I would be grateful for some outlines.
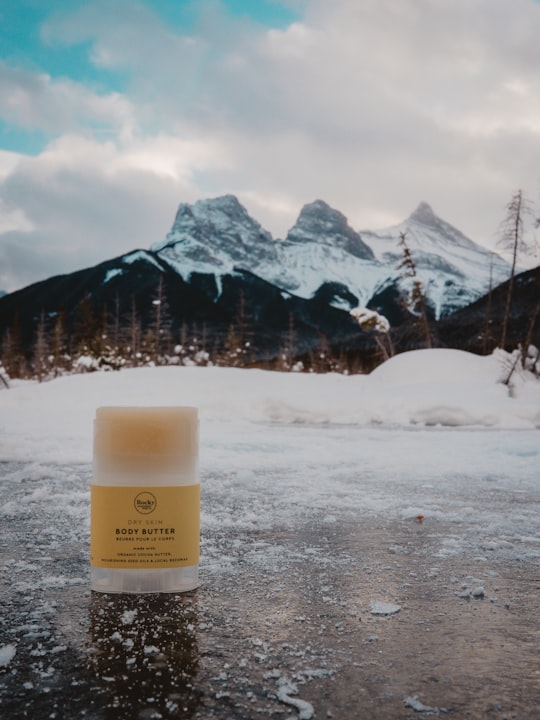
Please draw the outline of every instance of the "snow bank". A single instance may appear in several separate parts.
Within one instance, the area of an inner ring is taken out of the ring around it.
[[[540,428],[540,381],[518,377],[510,396],[509,388],[499,382],[503,369],[501,356],[478,357],[458,350],[417,350],[396,356],[367,376],[292,374],[228,368],[172,367],[148,368],[67,376],[47,383],[18,382],[8,391],[0,392],[0,458],[6,460],[34,457],[56,461],[88,462],[91,456],[92,424],[96,407],[103,405],[194,405],[200,408],[201,423],[287,423],[404,426],[475,426],[503,428]]]
[[[540,428],[540,384],[532,375],[516,373],[513,377],[511,389],[500,381],[508,375],[512,360],[510,355],[499,351],[490,356],[479,356],[459,350],[444,349],[414,351],[394,356],[370,374],[365,400],[371,409],[371,421],[387,424],[393,422],[399,425],[417,424],[422,425],[503,427],[510,428]]]

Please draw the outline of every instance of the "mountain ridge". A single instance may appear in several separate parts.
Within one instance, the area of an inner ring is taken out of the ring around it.
[[[170,231],[163,240],[151,245],[150,249],[168,262],[187,280],[192,272],[227,274],[237,269],[247,270],[283,289],[305,299],[312,298],[320,287],[329,283],[341,283],[355,299],[353,304],[337,299],[335,306],[350,310],[356,305],[367,305],[372,298],[392,285],[404,295],[409,288],[397,267],[402,256],[398,244],[400,234],[404,233],[416,263],[420,279],[424,281],[424,290],[434,316],[440,318],[468,305],[508,277],[510,264],[495,253],[477,244],[435,213],[429,203],[423,202],[400,224],[383,230],[354,230],[341,212],[319,199],[303,206],[296,222],[283,239],[276,239],[251,216],[233,194],[199,201],[193,204],[181,203]]]

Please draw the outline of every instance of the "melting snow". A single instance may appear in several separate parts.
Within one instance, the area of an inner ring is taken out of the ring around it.
[[[396,614],[401,611],[401,606],[394,603],[385,602],[376,600],[371,602],[371,614],[375,616],[388,616]]]
[[[408,696],[404,698],[404,702],[405,706],[411,708],[417,712],[430,713],[438,713],[438,709],[426,705],[419,700],[417,696]]]

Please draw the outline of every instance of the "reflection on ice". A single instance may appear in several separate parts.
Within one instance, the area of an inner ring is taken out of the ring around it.
[[[105,717],[109,720],[162,717],[192,717],[201,702],[193,685],[199,667],[199,654],[197,640],[197,602],[195,596],[159,595],[134,596],[130,595],[104,595],[93,592],[89,612],[89,626],[90,644],[89,663],[101,694],[105,696]]]

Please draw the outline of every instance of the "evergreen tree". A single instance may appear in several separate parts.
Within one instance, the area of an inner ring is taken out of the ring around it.
[[[491,330],[492,320],[492,303],[493,281],[493,255],[490,258],[490,267],[489,286],[487,298],[486,313],[485,325],[482,337],[483,341],[483,350],[484,354],[487,354],[489,349],[490,341],[492,342],[493,338]]]
[[[71,359],[67,351],[66,342],[64,310],[60,310],[56,318],[52,334],[51,345],[51,352],[54,374],[57,375],[68,368]]]
[[[40,383],[41,381],[47,377],[49,364],[48,361],[49,348],[45,323],[45,314],[42,309],[36,330],[33,357],[33,365],[34,375]]]
[[[412,279],[412,287],[408,304],[409,311],[416,317],[420,319],[421,325],[427,348],[431,348],[432,344],[431,331],[427,314],[425,294],[423,288],[423,284],[418,275],[416,264],[406,241],[406,232],[400,232],[398,243],[401,249],[403,257],[397,268],[399,270],[403,270],[403,276]]]
[[[97,355],[99,351],[98,345],[101,346],[101,326],[100,319],[96,317],[89,295],[87,294],[81,300],[77,308],[73,325],[73,339],[75,347],[78,352],[89,352]]]
[[[288,322],[288,329],[283,338],[283,344],[279,354],[281,370],[290,370],[293,365],[296,345],[296,333],[294,323],[294,317],[292,313],[289,313]]]
[[[25,357],[22,350],[20,316],[18,311],[16,311],[11,325],[6,331],[2,339],[1,352],[2,361],[6,371],[11,378],[23,378],[26,374],[26,366]]]

